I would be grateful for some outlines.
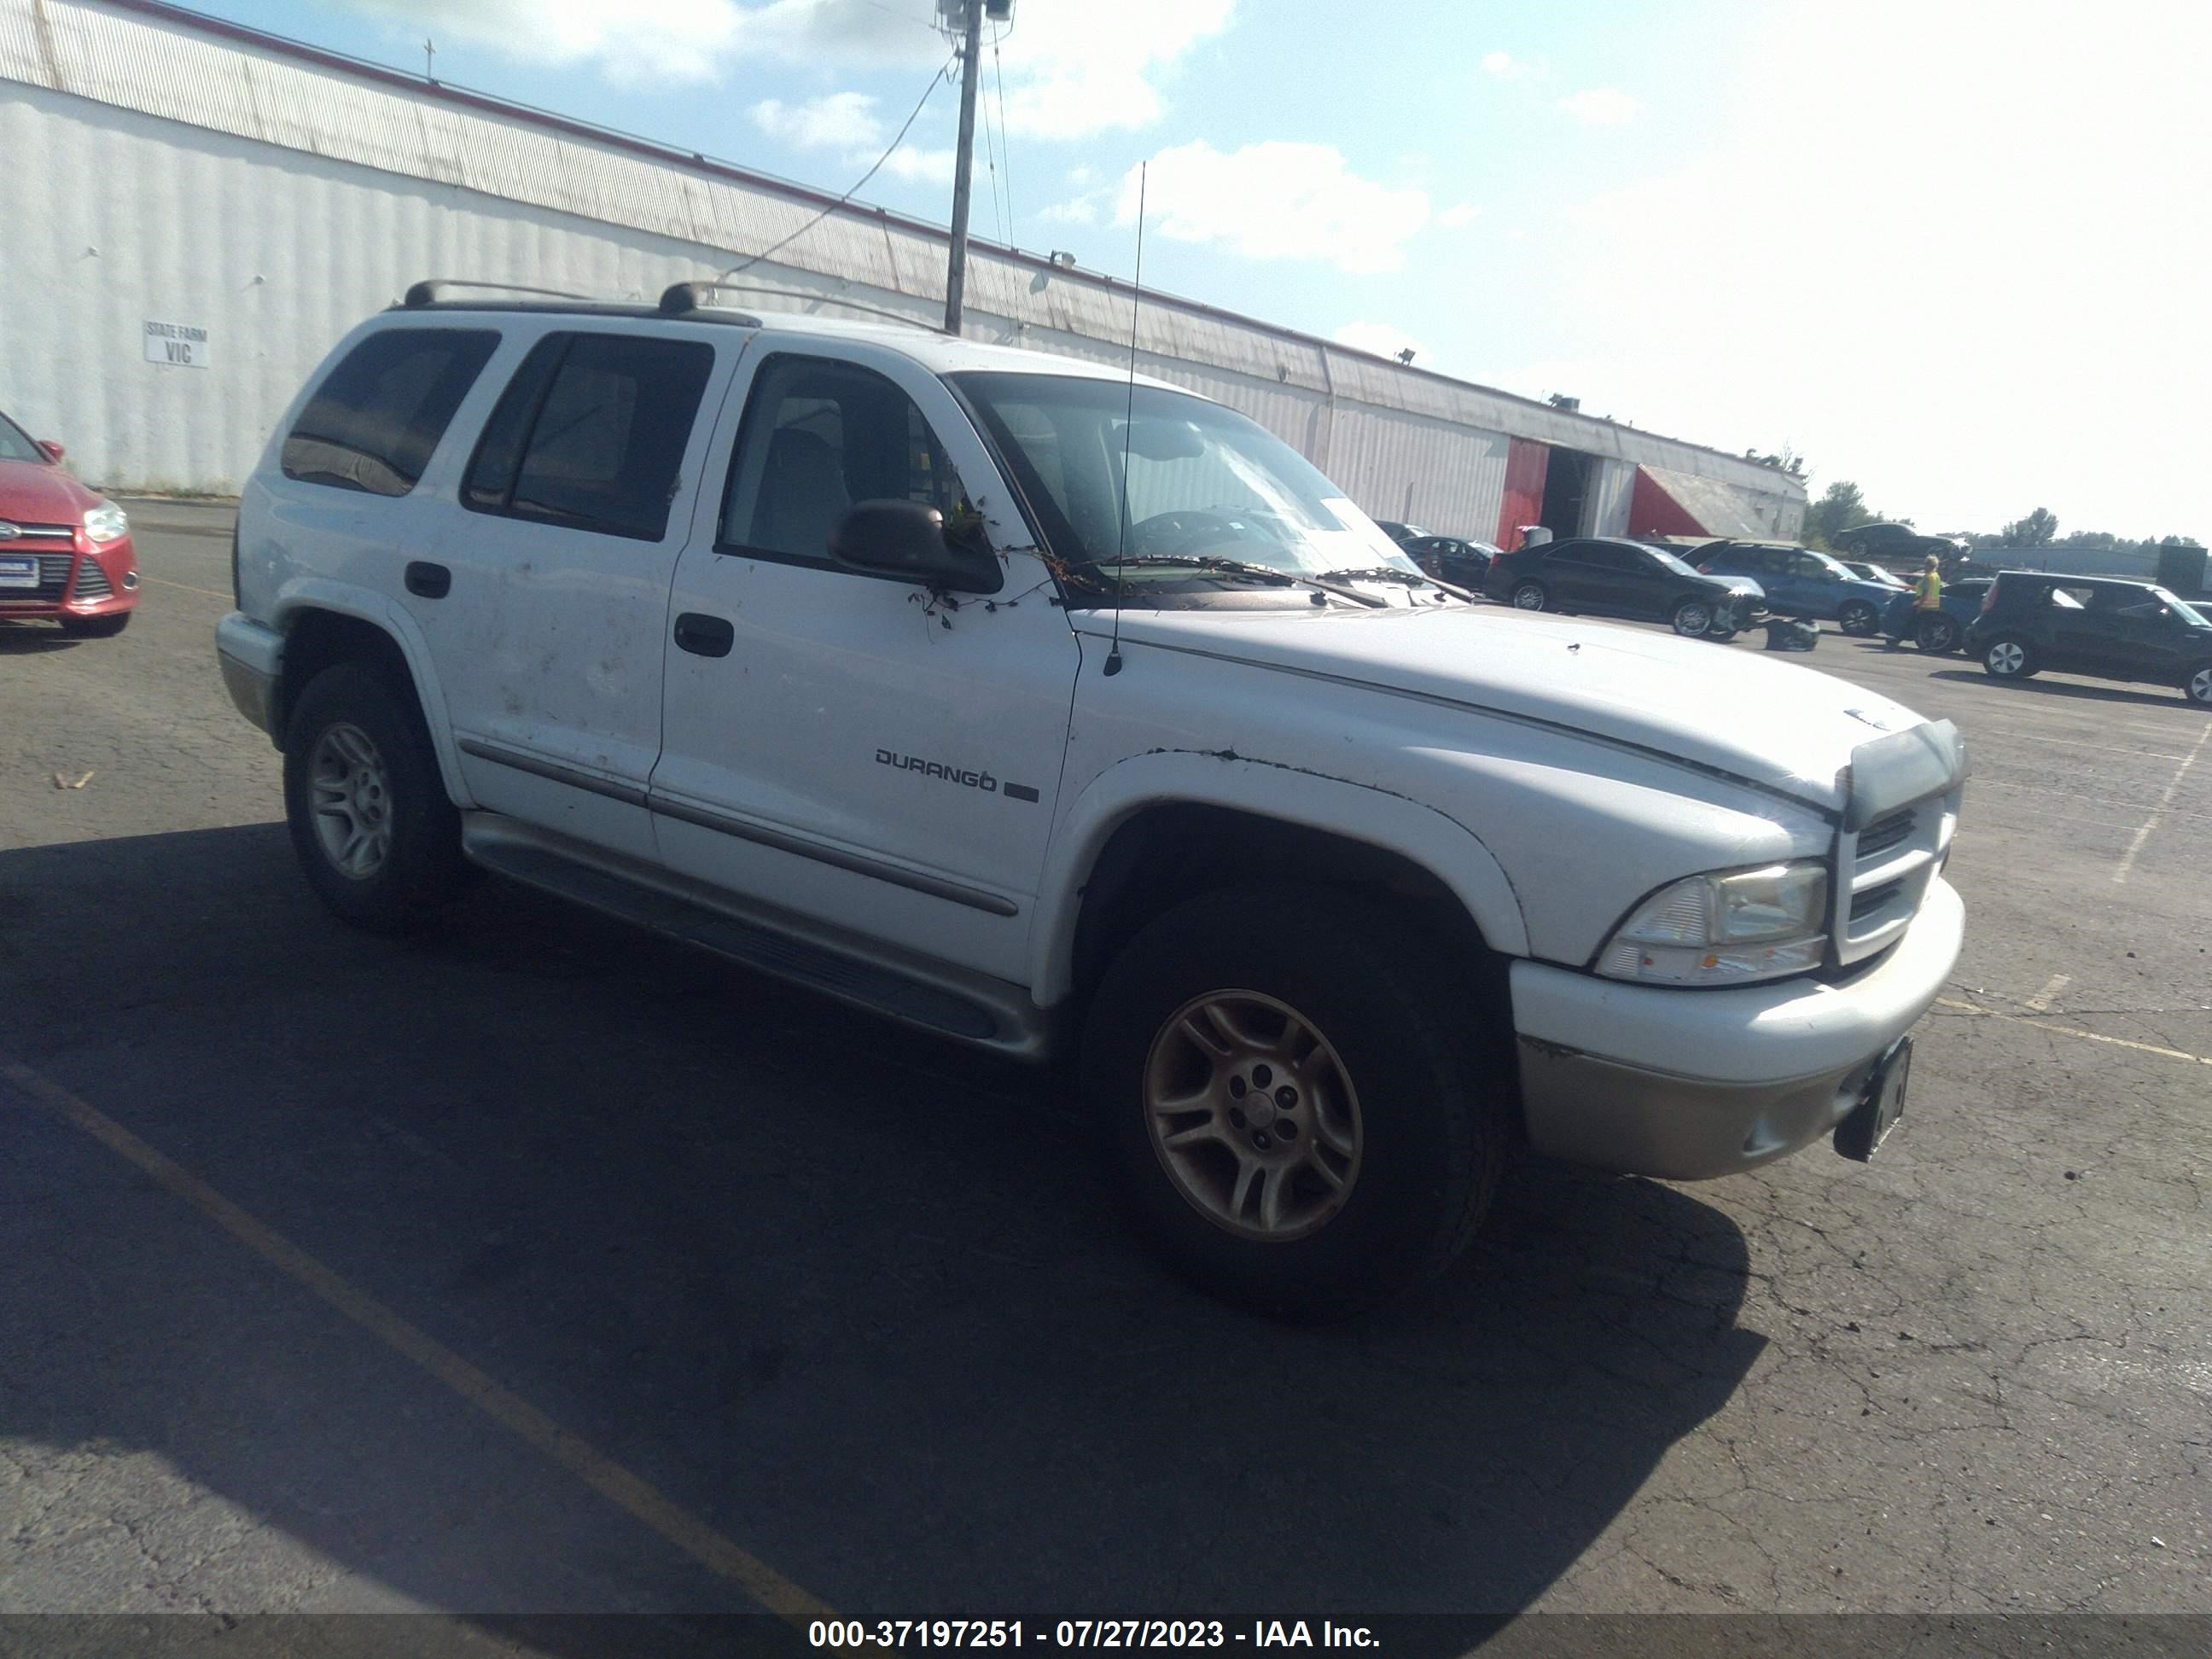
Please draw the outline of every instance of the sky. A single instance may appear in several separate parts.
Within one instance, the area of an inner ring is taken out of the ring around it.
[[[973,223],[976,234],[1127,277],[1135,264],[1139,165],[1146,166],[1144,280],[1152,286],[1528,396],[1575,395],[1584,410],[1729,450],[1803,455],[1812,489],[1850,478],[1875,508],[1936,531],[1993,530],[2041,505],[2068,529],[2212,538],[2212,117],[2201,72],[2212,58],[2212,6],[2191,0],[1016,0],[1012,26],[988,31]],[[958,105],[931,0],[198,0],[215,15],[420,73],[428,35],[439,77],[838,192],[884,160],[859,199],[946,222]]]

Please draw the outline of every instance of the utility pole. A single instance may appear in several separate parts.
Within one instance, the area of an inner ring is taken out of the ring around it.
[[[962,331],[972,176],[972,155],[984,0],[965,0],[962,85],[945,326],[947,333],[957,336]]]

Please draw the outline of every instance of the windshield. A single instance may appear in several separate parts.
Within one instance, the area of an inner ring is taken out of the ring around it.
[[[44,462],[49,459],[26,434],[4,415],[0,415],[0,459]]]
[[[2175,615],[2185,623],[2194,627],[2212,627],[2212,622],[2191,602],[2183,600],[2161,586],[2154,586],[2151,591],[2158,599],[2170,607]]]
[[[1114,567],[1118,561],[1202,558],[1238,562],[1304,576],[1388,567],[1418,579],[1421,573],[1405,552],[1297,453],[1246,417],[1197,397],[1152,387],[1081,376],[972,372],[952,377],[981,420],[1027,497],[1050,550],[1067,564]],[[1152,580],[1203,580],[1203,574],[1162,569]],[[1121,516],[1126,453],[1127,520]]]

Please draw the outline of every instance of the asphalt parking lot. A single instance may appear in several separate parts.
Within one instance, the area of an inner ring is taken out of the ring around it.
[[[0,1612],[241,1613],[423,1609],[477,1615],[830,1608],[864,1618],[1564,1612],[2212,1613],[2212,722],[2172,692],[2053,677],[2001,687],[1970,663],[1826,635],[1807,663],[1960,724],[1976,766],[1952,873],[1970,907],[1966,957],[1922,1036],[1907,1125],[1868,1169],[1817,1150],[1753,1176],[1681,1188],[1530,1167],[1449,1285],[1353,1327],[1288,1329],[1227,1312],[1165,1277],[1121,1230],[1066,1090],[490,882],[451,932],[405,945],[358,936],[324,915],[295,872],[280,820],[277,757],[232,713],[214,672],[210,630],[228,605],[228,520],[212,508],[138,507],[144,604],[123,638],[70,643],[41,625],[0,627]]]

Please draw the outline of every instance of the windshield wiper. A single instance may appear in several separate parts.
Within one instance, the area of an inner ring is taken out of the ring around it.
[[[1351,587],[1302,573],[1291,572],[1267,566],[1206,556],[1178,555],[1145,555],[1092,561],[1092,568],[1103,574],[1107,568],[1128,567],[1188,568],[1213,574],[1234,575],[1268,581],[1279,585],[1304,585],[1325,593],[1334,595],[1370,608],[1387,607],[1387,601]]]
[[[1328,576],[1346,580],[1390,580],[1410,586],[1430,586],[1461,599],[1473,602],[1476,596],[1468,590],[1440,580],[1417,570],[1409,571],[1395,567],[1374,567],[1362,569],[1330,570]]]

